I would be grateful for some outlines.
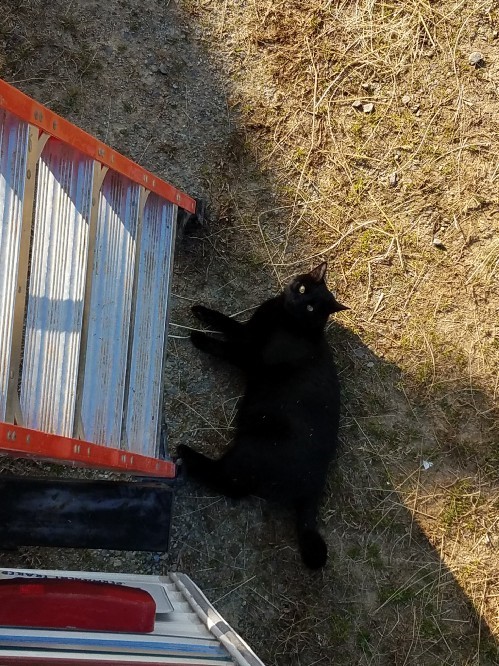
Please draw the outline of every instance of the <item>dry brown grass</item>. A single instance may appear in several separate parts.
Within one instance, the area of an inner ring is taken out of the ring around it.
[[[499,341],[499,97],[499,10],[490,2],[408,0],[286,1],[253,0],[247,3],[188,0],[185,4],[203,27],[208,49],[216,43],[215,61],[229,76],[229,104],[242,118],[245,148],[275,186],[279,199],[272,208],[245,205],[244,192],[235,192],[240,223],[254,231],[255,247],[264,254],[279,283],[298,268],[322,257],[330,260],[340,298],[353,308],[342,320],[386,365],[375,363],[376,377],[367,378],[365,364],[358,376],[346,376],[347,408],[344,439],[355,447],[355,465],[373,460],[398,494],[387,497],[385,482],[368,466],[364,472],[371,493],[380,493],[383,549],[396,539],[389,520],[395,508],[405,507],[468,595],[478,616],[484,617],[495,635],[499,635],[499,577],[496,570],[499,541],[498,447]],[[439,596],[449,582],[430,577],[416,595],[426,603],[414,606],[413,647],[397,663],[419,663],[432,641],[444,643],[448,624],[438,619]],[[361,491],[358,472],[345,499],[360,528],[370,523],[356,497]],[[391,627],[387,619],[386,636],[379,637],[377,658],[363,653],[362,663],[391,663],[380,657]],[[386,611],[392,600],[404,595],[405,583],[397,584],[375,612]],[[431,663],[473,663],[451,650]],[[467,60],[472,51],[482,51],[486,66],[475,69]],[[473,664],[493,659],[479,641]],[[353,109],[355,100],[375,104],[372,114]],[[429,627],[426,604],[431,604],[436,625]],[[354,346],[336,341],[353,358]],[[295,621],[297,633],[307,626],[306,620]],[[423,458],[434,463],[430,470],[422,468]]]

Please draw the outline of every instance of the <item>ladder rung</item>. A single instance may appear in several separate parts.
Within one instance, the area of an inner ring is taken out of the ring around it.
[[[88,314],[88,328],[84,376],[81,418],[84,438],[97,443],[116,447],[120,447],[132,299],[140,190],[139,186],[114,172],[107,172],[99,196],[95,243],[91,273],[91,299]]]
[[[49,140],[39,159],[30,278],[20,399],[25,426],[68,436],[72,436],[80,345],[88,245],[88,226],[91,203],[94,161],[54,140]]]
[[[158,452],[165,350],[166,346],[167,312],[169,286],[173,258],[175,206],[164,201],[154,194],[150,194],[145,205],[141,231],[136,286],[132,352],[131,356],[127,405],[125,415],[126,421],[125,444],[127,449],[144,455],[158,457]]]
[[[28,143],[28,124],[18,119],[0,108],[0,420],[5,420],[9,375],[15,296],[17,288],[17,274],[22,223],[22,215]]]

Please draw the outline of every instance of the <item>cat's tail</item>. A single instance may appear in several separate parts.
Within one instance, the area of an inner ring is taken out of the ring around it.
[[[296,521],[298,537],[298,542],[302,558],[305,565],[311,569],[318,569],[325,565],[328,553],[326,543],[317,528],[317,511],[318,503],[315,499],[314,501],[309,501],[297,507]]]

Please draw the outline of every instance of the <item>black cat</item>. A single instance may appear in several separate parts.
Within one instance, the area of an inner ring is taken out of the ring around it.
[[[239,409],[234,440],[228,451],[219,460],[213,460],[184,445],[179,446],[178,453],[190,475],[219,492],[234,498],[252,494],[280,502],[295,509],[299,545],[303,560],[308,567],[315,569],[324,565],[327,558],[327,547],[317,528],[317,511],[326,481],[328,465],[336,449],[340,407],[339,383],[331,351],[325,338],[324,331],[329,315],[347,308],[338,302],[325,284],[326,262],[307,273],[295,277],[282,293],[262,304],[247,323],[242,324],[218,312],[199,305],[192,308],[195,315],[208,325],[222,332],[225,339],[218,339],[196,331],[191,332],[192,343],[198,348],[233,363],[244,371],[247,381],[246,390]]]

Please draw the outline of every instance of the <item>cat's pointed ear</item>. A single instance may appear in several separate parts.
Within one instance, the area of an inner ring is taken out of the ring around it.
[[[322,262],[310,272],[310,276],[316,283],[320,283],[324,281],[325,276],[327,269],[327,262]]]

